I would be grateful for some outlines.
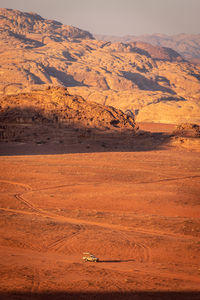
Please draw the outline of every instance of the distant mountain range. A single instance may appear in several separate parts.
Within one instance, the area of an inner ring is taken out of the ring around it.
[[[120,36],[98,35],[94,35],[96,39],[101,40],[114,42],[118,42],[129,43],[135,41],[139,41],[149,43],[155,46],[166,47],[171,48],[181,54],[185,59],[194,60],[198,61],[198,58],[200,61],[200,34],[186,34],[182,33],[184,34],[172,35],[158,34],[146,35],[136,36],[132,35],[128,35],[120,37]]]
[[[0,9],[0,93],[3,95],[29,91],[35,88],[42,88],[50,85],[67,87],[70,94],[80,95],[88,101],[94,101],[106,105],[115,107],[124,111],[131,110],[136,116],[136,121],[142,121],[176,123],[187,121],[200,123],[200,65],[189,62],[176,51],[166,46],[162,47],[139,41],[115,42],[96,40],[93,35],[86,31],[51,20],[47,20],[36,14],[7,9]]]

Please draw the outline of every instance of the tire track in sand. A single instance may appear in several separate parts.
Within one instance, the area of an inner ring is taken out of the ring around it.
[[[14,181],[4,180],[1,179],[0,182],[5,183],[7,183],[13,185],[17,185],[24,188],[26,192],[27,191],[31,191],[32,189],[30,185],[17,182]]]
[[[74,238],[76,237],[85,231],[85,227],[83,225],[79,224],[76,225],[77,229],[78,230],[70,235],[65,235],[62,237],[49,244],[46,248],[47,251],[52,250],[57,251],[55,252],[62,251],[64,249],[68,249],[69,254],[70,253],[75,251],[72,250],[71,252],[71,247],[69,246]]]
[[[90,225],[105,228],[114,230],[118,230],[132,232],[156,236],[164,236],[164,237],[187,240],[200,240],[200,238],[192,236],[192,237],[184,235],[171,233],[167,233],[163,231],[143,229],[124,226],[115,224],[105,223],[100,223],[92,221],[67,217],[55,214],[56,213],[51,213],[47,211],[37,207],[32,203],[29,200],[25,199],[23,195],[27,193],[37,191],[50,189],[54,189],[58,188],[75,186],[74,184],[72,185],[62,185],[43,188],[35,190],[34,190],[28,185],[10,181],[5,180],[0,180],[0,182],[7,182],[15,185],[19,185],[25,187],[25,191],[21,193],[14,194],[14,197],[19,201],[24,204],[28,207],[36,214],[40,216],[53,219],[59,222],[65,222],[78,225]],[[200,177],[198,176],[193,176],[196,177]],[[184,179],[186,178],[182,178],[180,179]]]
[[[140,262],[151,262],[151,248],[146,245],[145,243],[137,242],[135,240],[134,241],[135,237],[133,237],[133,240],[131,243],[130,238],[127,234],[127,233],[120,231],[120,233],[124,240],[129,242],[130,248],[130,252],[132,248],[134,254],[135,257],[137,253],[139,254],[139,258]],[[134,244],[133,249],[132,246],[132,244],[133,242]],[[136,254],[134,253],[136,250]]]
[[[100,227],[112,229],[118,229],[122,230],[126,229],[126,230],[130,231],[130,228],[124,227],[118,225],[108,224],[103,223],[103,224],[95,222],[76,219],[60,216],[56,214],[49,213],[45,210],[39,209],[29,201],[26,200],[22,195],[22,193],[15,194],[15,197],[20,201],[27,205],[29,208],[33,209],[36,213],[45,217],[47,217],[59,220],[67,221],[67,222],[75,224],[79,226],[79,230],[75,233],[70,236],[68,235],[64,235],[66,236],[60,238],[48,245],[46,249],[49,250],[61,251],[63,248],[67,248],[70,253],[75,251],[74,250],[70,250],[69,243],[70,245],[70,239],[72,243],[72,241],[76,236],[81,234],[85,229],[84,225],[82,224],[89,225],[94,225]],[[139,243],[135,243],[135,248],[137,247],[142,250],[142,255],[140,250],[141,262],[145,262],[149,261],[150,257],[150,248],[149,248],[144,244]],[[123,234],[126,240],[129,240],[127,236]],[[23,194],[30,191],[31,190],[26,190]],[[49,188],[44,188],[40,190],[47,189]],[[57,188],[55,187],[49,187],[52,188]],[[60,186],[58,187],[62,187],[64,186]]]
[[[195,236],[192,236],[192,237],[184,235],[171,233],[167,233],[163,231],[153,230],[149,230],[138,228],[129,227],[121,225],[106,223],[102,223],[81,219],[77,219],[63,216],[48,212],[48,211],[38,208],[29,201],[25,199],[22,195],[22,193],[20,194],[15,194],[14,196],[21,202],[26,205],[33,210],[35,214],[44,217],[52,219],[58,222],[65,222],[80,225],[88,225],[100,227],[110,229],[126,231],[130,232],[156,236],[160,237],[163,236],[165,237],[186,240],[200,240],[200,238]]]
[[[26,191],[20,193],[14,194],[14,197],[19,201],[27,206],[37,214],[37,215],[50,218],[56,219],[60,216],[55,214],[50,214],[44,210],[38,208],[29,201],[25,199],[22,195],[29,192],[39,191],[44,190],[67,187],[70,186],[75,186],[73,185],[62,185],[50,187],[40,188],[42,189],[33,190],[30,185],[19,183],[14,181],[4,180],[0,180],[0,182],[6,183],[19,186],[24,188],[25,190]],[[85,230],[84,226],[80,224],[76,224],[76,227],[78,227],[78,230],[70,236],[69,235],[65,235],[65,236],[58,239],[50,244],[46,247],[46,251],[55,249],[54,250],[58,251],[64,248],[66,248],[66,243],[69,244],[69,241],[73,239],[76,236],[80,234]],[[0,210],[4,211],[24,214],[29,215],[34,213],[31,212],[27,212],[19,210],[13,209],[4,208],[0,208]],[[69,250],[69,252],[74,252],[71,250]]]
[[[136,243],[136,247],[137,247],[142,250],[138,251],[143,254],[139,254],[141,255],[140,262],[151,262],[151,251],[150,246],[149,248],[146,244],[142,243]]]
[[[83,227],[90,225],[98,227],[106,228],[107,229],[121,231],[123,235],[126,232],[145,234],[167,237],[194,240],[194,237],[188,237],[184,235],[171,234],[171,233],[167,234],[161,231],[155,231],[139,229],[118,225],[106,223],[100,223],[87,220],[76,219],[62,216],[46,211],[37,207],[23,196],[24,194],[35,191],[29,185],[19,184],[21,186],[23,186],[25,190],[23,193],[18,193],[14,195],[17,200],[27,205],[33,212],[27,212],[21,211],[20,213],[32,214],[36,214],[43,217],[48,218],[55,220],[59,222],[65,222],[78,225]],[[139,254],[141,257],[141,262],[147,262],[151,260],[151,253],[150,248],[146,245],[142,243],[135,243],[135,249],[139,248]],[[48,248],[57,250],[65,246],[67,241],[70,237],[65,236],[50,244]],[[172,272],[162,271],[162,276],[178,278],[195,281],[195,277],[189,275],[183,274],[175,274]],[[35,291],[39,289],[39,275],[36,270],[34,272],[32,291]],[[146,270],[140,267],[141,272],[154,274],[156,272],[153,270]],[[79,230],[74,236],[72,235],[71,239],[75,238],[79,234],[83,231]],[[19,183],[13,182],[7,182],[16,185]],[[49,187],[49,189],[56,188],[56,187]],[[65,187],[70,185],[63,185],[62,187]],[[197,278],[196,281],[200,282]],[[8,210],[11,211],[11,209]],[[7,181],[2,181],[3,182]]]
[[[39,272],[36,268],[35,266],[33,269],[32,280],[31,293],[38,293],[40,285],[40,279]]]

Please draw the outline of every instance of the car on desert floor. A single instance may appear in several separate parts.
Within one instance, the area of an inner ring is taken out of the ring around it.
[[[94,257],[96,256],[88,252],[87,253],[83,253],[83,260],[86,261],[93,262],[97,262],[100,260],[96,257]]]

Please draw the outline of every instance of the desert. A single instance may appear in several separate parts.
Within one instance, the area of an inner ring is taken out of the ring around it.
[[[59,299],[66,296],[87,299],[91,297],[103,298],[152,299],[174,299],[198,299],[200,278],[199,241],[200,224],[199,219],[199,190],[200,184],[199,167],[199,152],[176,147],[143,151],[140,149],[127,152],[120,148],[116,151],[103,150],[93,147],[90,153],[87,148],[81,152],[80,146],[76,145],[76,152],[57,154],[56,149],[54,154],[44,154],[47,150],[32,146],[23,153],[20,146],[21,155],[11,155],[16,146],[10,145],[10,156],[1,156],[1,295],[6,299],[21,299],[32,298]],[[87,251],[94,253],[100,259],[98,263],[82,262],[82,253]]]
[[[0,268],[0,299],[6,300],[45,299],[137,299],[141,300],[200,299],[200,114],[199,97],[200,89],[200,68],[198,63],[194,64],[175,50],[136,41],[113,42],[95,39],[89,32],[55,21],[47,20],[36,14],[7,9],[1,9],[0,98]],[[89,252],[98,257],[98,262],[83,261],[83,255]]]

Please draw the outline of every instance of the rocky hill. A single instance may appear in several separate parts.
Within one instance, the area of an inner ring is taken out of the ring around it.
[[[23,137],[22,141],[28,137],[33,140],[36,135],[37,137],[39,132],[47,137],[51,131],[59,131],[63,128],[67,128],[89,130],[93,129],[115,131],[129,131],[133,134],[137,131],[136,127],[134,117],[117,109],[99,104],[85,101],[81,96],[73,96],[69,94],[66,88],[62,87],[49,87],[42,90],[36,90],[29,93],[23,93],[16,95],[8,95],[0,97],[0,140],[18,140]]]
[[[184,58],[189,60],[198,59],[200,60],[200,34],[183,34],[173,35],[157,34],[154,34],[150,35],[145,35],[137,36],[129,35],[120,37],[116,36],[98,35],[93,35],[99,40],[110,41],[115,43],[116,42],[130,43],[131,42],[138,41],[142,42],[149,43],[155,46],[171,48],[181,54]]]
[[[171,49],[160,47],[156,47],[146,43],[136,42],[124,43],[120,42],[116,43],[94,40],[91,34],[73,27],[64,25],[55,21],[46,20],[38,15],[11,10],[1,9],[1,29],[3,33],[0,39],[1,50],[0,55],[0,91],[2,95],[19,93],[23,91],[28,92],[35,88],[52,85],[67,87],[69,92],[74,95],[79,95],[88,101],[94,101],[98,103],[115,107],[124,111],[128,110],[134,112],[137,121],[162,122],[168,123],[187,122],[200,123],[200,67],[186,61],[176,52]]]
[[[24,47],[39,46],[50,40],[61,42],[65,40],[78,38],[85,39],[93,39],[93,35],[88,32],[69,25],[63,25],[62,23],[52,20],[47,20],[43,18],[39,15],[34,13],[27,13],[16,10],[0,8],[0,31],[3,39],[7,40],[8,36],[12,40],[8,42],[18,43],[18,46]]]

